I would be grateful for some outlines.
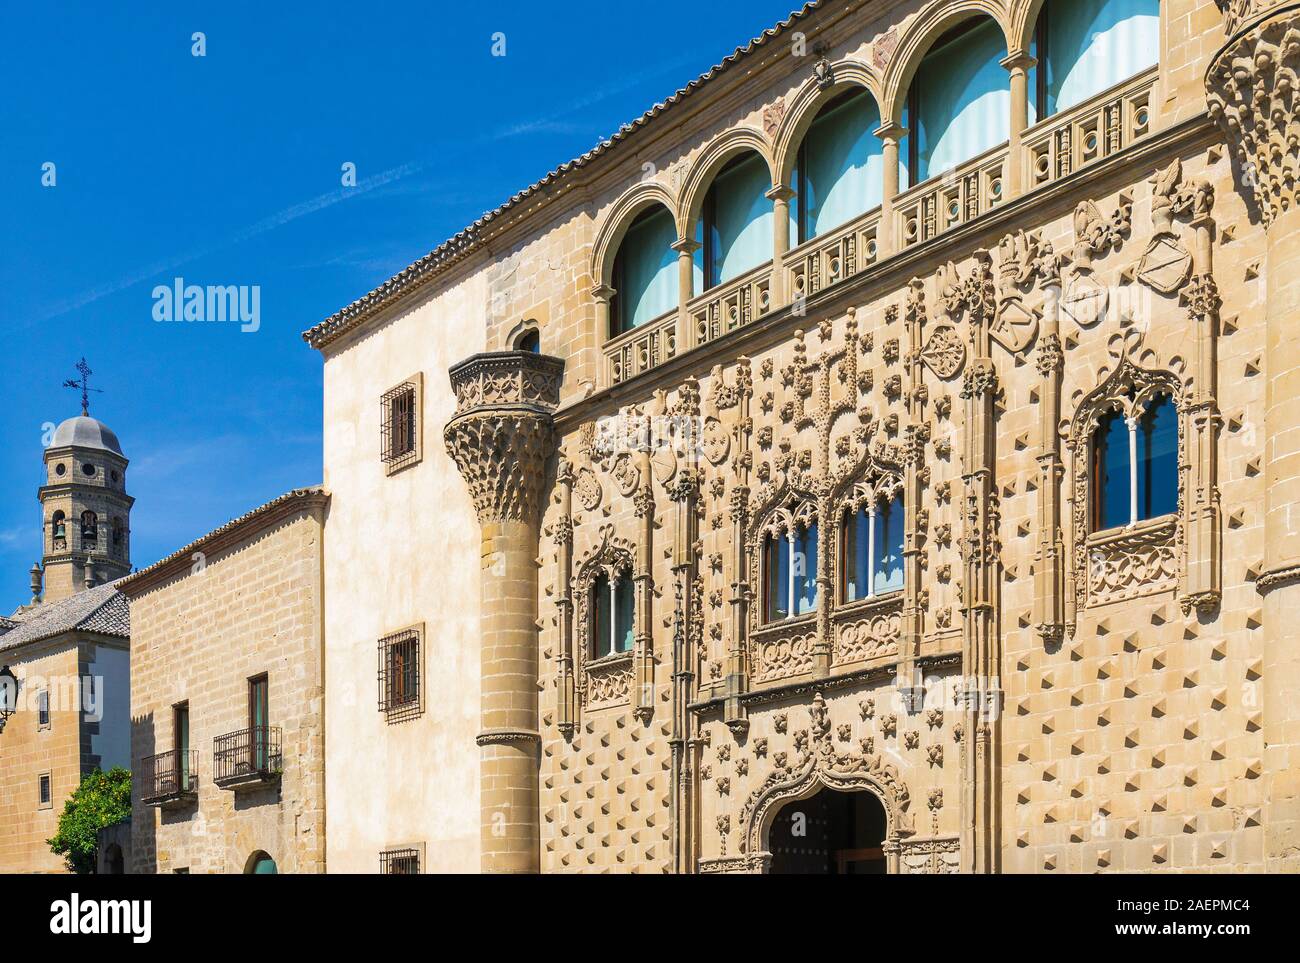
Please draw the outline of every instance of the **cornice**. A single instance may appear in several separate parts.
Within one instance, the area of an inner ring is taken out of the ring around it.
[[[194,552],[202,551],[205,555],[218,552],[237,544],[287,517],[326,506],[330,499],[329,493],[319,486],[292,490],[204,535],[157,562],[121,579],[117,584],[117,589],[129,598],[135,598],[169,579],[190,569]]]

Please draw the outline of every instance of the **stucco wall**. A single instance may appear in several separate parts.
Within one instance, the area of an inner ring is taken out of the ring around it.
[[[383,849],[423,844],[426,872],[478,870],[478,750],[474,739],[479,724],[479,529],[466,488],[443,444],[443,428],[455,405],[446,371],[451,365],[485,348],[487,290],[481,275],[404,310],[356,342],[332,346],[326,357],[324,380],[324,481],[332,496],[325,546],[328,831],[331,872],[376,872]],[[418,717],[390,725],[377,705],[377,642],[387,634],[421,623],[424,627],[421,658],[424,711]],[[420,373],[423,379],[422,461],[389,476],[381,459],[380,399],[384,392]]]

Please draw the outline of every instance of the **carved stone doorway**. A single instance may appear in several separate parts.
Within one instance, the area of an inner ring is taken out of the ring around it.
[[[879,799],[870,791],[840,791],[824,788],[810,797],[788,803],[775,816],[769,834],[769,848],[772,858],[770,872],[776,874],[854,875],[883,874],[887,872],[887,861],[883,849],[887,831],[887,814]]]

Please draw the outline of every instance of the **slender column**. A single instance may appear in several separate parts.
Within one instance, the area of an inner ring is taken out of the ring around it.
[[[594,345],[598,358],[601,345],[612,337],[611,322],[611,300],[616,293],[615,289],[605,283],[592,288],[591,295],[595,309],[595,325],[596,331]],[[613,384],[613,372],[605,359],[601,357],[599,378],[602,385],[609,386]]]
[[[522,351],[479,354],[453,367],[450,374],[459,409],[444,431],[446,446],[469,487],[481,527],[481,730],[475,742],[480,746],[481,869],[488,873],[536,873],[540,867],[538,684],[538,542],[545,471],[554,446],[551,416],[558,404],[563,361]]]
[[[634,504],[639,530],[634,578],[636,604],[635,608],[634,653],[635,691],[632,700],[634,714],[643,721],[648,721],[654,713],[655,654],[652,627],[654,620],[654,586],[651,569],[654,541],[655,515],[656,509],[652,484],[653,477],[650,454],[650,423],[648,417],[643,424],[643,430],[635,457],[642,483],[634,494]]]
[[[1058,643],[1064,638],[1064,566],[1065,556],[1061,520],[1061,481],[1064,474],[1058,428],[1061,411],[1061,394],[1064,358],[1059,332],[1060,278],[1053,265],[1051,272],[1044,278],[1045,303],[1036,356],[1039,378],[1039,441],[1037,458],[1039,469],[1038,527],[1038,547],[1035,567],[1034,628],[1044,643]]]
[[[1020,196],[1023,191],[1024,168],[1025,164],[1021,146],[1023,131],[1028,127],[1029,111],[1028,73],[1038,62],[1026,53],[1021,52],[1005,58],[1000,64],[1010,73],[1010,113],[1008,165],[1005,180],[1004,201]]]
[[[1263,599],[1263,736],[1265,747],[1264,859],[1268,872],[1300,872],[1300,656],[1300,530],[1300,394],[1300,270],[1300,212],[1298,188],[1300,125],[1294,79],[1300,71],[1300,46],[1293,40],[1300,27],[1300,3],[1249,0],[1223,5],[1227,42],[1215,56],[1206,76],[1209,111],[1219,123],[1235,156],[1240,193],[1253,199],[1266,228],[1265,305],[1264,526],[1264,572],[1255,584]]]
[[[676,332],[676,342],[674,354],[683,353],[695,345],[696,335],[692,328],[688,305],[694,296],[694,253],[702,246],[693,239],[680,239],[671,246],[678,255],[679,290],[679,305]]]
[[[573,600],[571,595],[573,530],[572,517],[572,490],[574,471],[567,459],[560,458],[557,467],[556,478],[560,499],[560,516],[553,533],[557,554],[557,570],[558,592],[556,600],[560,641],[557,657],[557,728],[566,736],[571,735],[576,724],[576,682],[574,672],[576,661],[573,637]]]
[[[736,458],[738,478],[732,487],[729,510],[732,532],[732,576],[730,606],[731,621],[726,669],[726,699],[724,707],[724,721],[739,737],[748,730],[747,711],[738,698],[748,691],[748,616],[751,600],[748,573],[749,558],[746,542],[746,530],[749,518],[748,512],[750,449],[752,438],[750,411],[752,395],[752,373],[748,359],[740,358],[736,370],[736,385],[738,389],[737,422],[740,428]]]
[[[786,305],[788,296],[787,281],[784,260],[791,247],[790,226],[790,202],[796,197],[796,193],[789,187],[781,185],[770,189],[765,196],[773,202],[774,217],[773,230],[773,270],[770,286],[770,300],[773,308]]]
[[[881,217],[877,235],[878,258],[883,258],[898,251],[898,231],[894,215],[895,201],[900,191],[900,142],[907,134],[907,130],[898,123],[890,123],[882,126],[873,133],[882,140],[882,194]]]

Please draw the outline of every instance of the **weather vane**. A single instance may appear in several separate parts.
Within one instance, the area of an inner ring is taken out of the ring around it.
[[[82,410],[83,417],[89,415],[88,392],[102,393],[102,389],[90,388],[88,384],[89,376],[94,373],[83,357],[75,367],[81,375],[80,380],[72,379],[65,380],[63,387],[81,390]]]

